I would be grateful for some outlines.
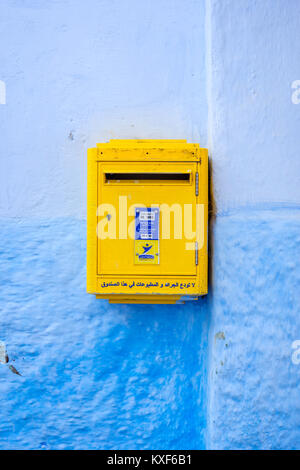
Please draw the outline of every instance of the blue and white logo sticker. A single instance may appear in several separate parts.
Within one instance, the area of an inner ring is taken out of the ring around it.
[[[159,264],[159,208],[135,208],[135,264]]]

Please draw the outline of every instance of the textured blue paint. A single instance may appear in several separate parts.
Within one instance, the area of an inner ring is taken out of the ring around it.
[[[272,207],[265,210],[241,210],[219,217],[215,225],[214,242],[214,280],[212,310],[213,314],[210,335],[210,358],[209,375],[210,391],[209,408],[210,432],[210,447],[221,449],[226,448],[274,449],[300,448],[300,416],[299,397],[300,367],[292,363],[292,342],[300,337],[299,255],[300,249],[300,209]]]
[[[300,79],[299,0],[159,0],[101,0],[4,0],[1,4],[0,79],[6,83],[6,105],[0,105],[0,286],[0,338],[6,345],[10,363],[0,365],[0,448],[184,448],[300,448],[299,367],[291,362],[293,340],[300,339],[299,304],[299,256],[300,194],[299,143],[300,105],[292,104],[292,82]],[[213,187],[217,205],[216,218],[210,234],[213,246],[210,296],[196,303],[179,306],[111,306],[85,293],[86,148],[113,137],[126,138],[185,138],[209,147],[213,170]],[[23,376],[15,375],[8,366],[14,366]]]
[[[99,301],[85,292],[85,223],[70,219],[59,219],[50,221],[18,222],[5,220],[1,224],[2,247],[1,252],[0,279],[2,289],[1,302],[2,309],[0,326],[1,338],[6,343],[10,361],[8,365],[0,365],[0,399],[1,405],[0,448],[199,448],[204,447],[206,383],[206,364],[208,329],[208,308],[206,299],[192,306],[114,306]],[[23,376],[14,375],[8,367],[11,363]]]

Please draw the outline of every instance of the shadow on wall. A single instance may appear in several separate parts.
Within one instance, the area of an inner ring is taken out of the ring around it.
[[[216,219],[217,211],[216,202],[214,196],[213,173],[212,160],[210,157],[208,161],[209,162],[208,171],[208,199],[209,197],[208,206],[208,227],[209,231],[208,242],[208,295],[213,294],[213,262],[214,248],[213,250],[214,242],[214,224]]]

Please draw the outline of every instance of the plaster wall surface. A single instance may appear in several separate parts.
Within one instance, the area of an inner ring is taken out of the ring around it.
[[[0,338],[6,347],[10,362],[0,365],[0,448],[201,448],[205,447],[207,379],[208,299],[193,306],[111,306],[106,301],[100,302],[85,292],[86,212],[86,150],[97,143],[112,138],[184,138],[205,145],[207,116],[205,76],[205,4],[197,1],[168,1],[62,0],[56,1],[8,0],[1,3],[0,35],[1,79],[6,85],[6,104],[0,107],[0,136],[1,294]],[[14,374],[10,365],[22,375]]]
[[[293,341],[300,339],[299,306],[299,131],[300,105],[293,103],[293,82],[300,79],[299,0],[266,0],[156,0],[152,1],[2,0],[0,24],[0,80],[6,92],[0,103],[0,284],[0,448],[98,449],[300,448],[299,366],[293,361]],[[210,233],[212,251],[210,260],[211,274],[209,295],[196,303],[179,306],[118,306],[98,301],[85,293],[86,193],[86,150],[97,142],[117,138],[184,138],[208,147],[212,166],[212,183],[216,205]]]
[[[213,184],[217,215],[212,229],[213,263],[213,280],[211,288],[210,323],[209,397],[208,401],[209,433],[208,448],[259,448],[300,448],[300,410],[299,365],[293,361],[293,343],[300,338],[299,310],[300,194],[299,148],[300,108],[295,102],[293,83],[300,77],[299,1],[256,1],[212,0],[207,2],[209,49],[208,67],[209,85],[209,141],[213,170]]]

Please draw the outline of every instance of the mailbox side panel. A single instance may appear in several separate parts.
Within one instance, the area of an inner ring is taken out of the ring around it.
[[[96,274],[97,270],[97,232],[96,234],[97,226],[97,148],[90,148],[88,151],[88,165],[87,172],[88,176],[87,187],[87,293],[95,293],[97,289],[97,278]]]
[[[208,153],[207,149],[200,148],[199,151],[200,155],[199,170],[199,194],[197,203],[200,204],[200,212],[201,216],[200,220],[199,247],[199,254],[198,273],[197,273],[199,281],[199,295],[205,295],[208,291]]]

